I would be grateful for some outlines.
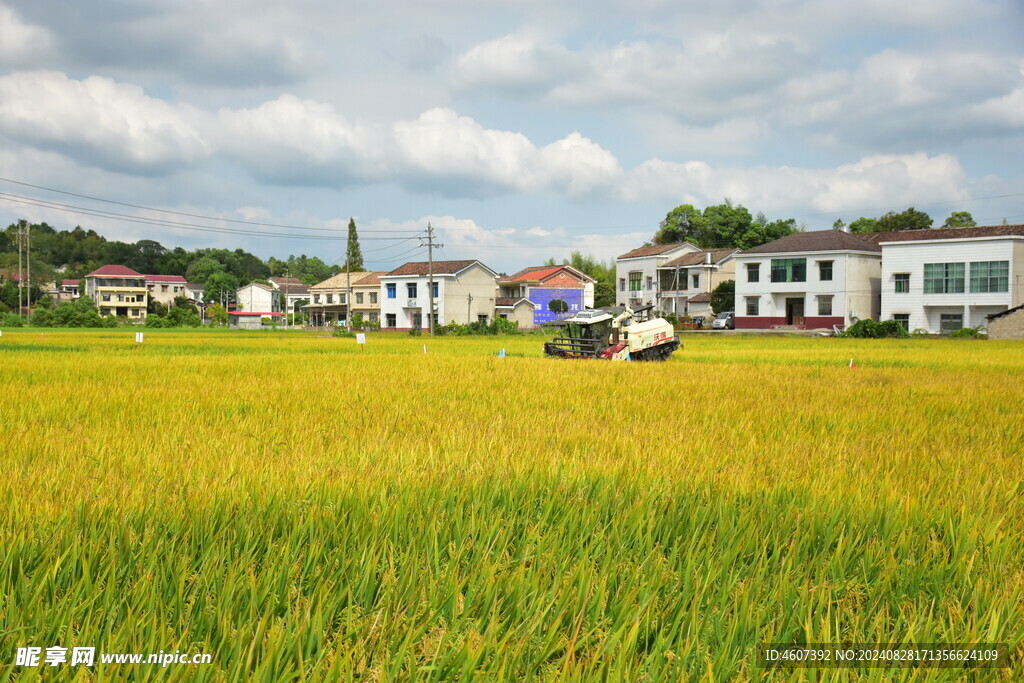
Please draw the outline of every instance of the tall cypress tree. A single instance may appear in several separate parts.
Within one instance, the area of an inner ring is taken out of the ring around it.
[[[349,272],[360,272],[365,270],[361,250],[358,239],[356,225],[353,218],[350,218],[348,229],[348,237],[346,259],[346,265]]]

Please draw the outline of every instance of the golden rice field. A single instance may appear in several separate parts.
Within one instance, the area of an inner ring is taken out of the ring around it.
[[[664,365],[544,359],[540,337],[415,339],[405,335],[371,335],[364,350],[352,340],[299,333],[146,331],[145,344],[124,330],[47,332],[5,331],[0,339],[0,680],[36,679],[43,670],[12,666],[19,646],[94,646],[102,652],[207,652],[209,665],[102,664],[59,671],[78,680],[632,680],[1020,680],[1023,669],[763,669],[756,646],[767,642],[1010,643],[1019,658],[1024,640],[1024,343],[966,340],[861,341],[834,339],[694,336]]]

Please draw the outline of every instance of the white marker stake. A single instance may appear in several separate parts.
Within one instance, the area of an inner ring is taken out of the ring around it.
[[[427,348],[425,344],[423,346],[423,354],[426,355],[427,353]]]
[[[855,369],[855,365],[854,360],[853,358],[850,359],[849,368],[850,370],[854,370]]]
[[[137,332],[135,341],[138,343],[143,343],[144,335],[145,334],[141,332]]]

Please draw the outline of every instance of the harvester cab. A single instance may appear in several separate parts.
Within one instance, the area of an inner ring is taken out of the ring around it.
[[[581,312],[565,321],[565,336],[556,338],[544,345],[545,354],[558,357],[577,358],[596,358],[612,360],[665,360],[681,345],[671,324],[660,318],[639,322],[634,319],[635,312],[627,306],[621,314],[614,316],[602,310],[589,310]]]

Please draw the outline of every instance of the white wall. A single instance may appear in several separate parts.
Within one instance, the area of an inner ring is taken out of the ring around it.
[[[941,314],[961,314],[964,327],[986,326],[985,316],[1021,304],[1020,291],[1024,284],[1024,239],[1001,237],[922,242],[883,243],[881,320],[888,320],[899,314],[909,314],[909,330],[924,329],[931,333],[940,333]],[[965,263],[965,293],[941,294],[924,294],[924,267],[925,263]],[[1009,261],[1009,292],[970,293],[970,262],[975,261]],[[895,293],[895,273],[910,273],[910,291],[906,293]]]

